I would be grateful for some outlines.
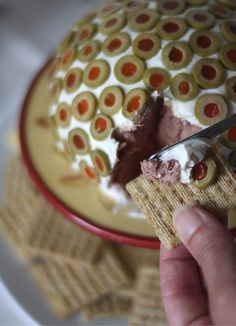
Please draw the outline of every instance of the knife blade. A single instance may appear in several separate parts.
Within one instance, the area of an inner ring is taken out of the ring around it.
[[[233,126],[236,126],[236,114],[233,114],[227,118],[215,124],[196,133],[188,137],[181,140],[176,143],[164,148],[158,152],[149,157],[149,160],[158,160],[161,155],[172,149],[176,146],[188,142],[193,141],[196,139],[211,139],[217,136]]]

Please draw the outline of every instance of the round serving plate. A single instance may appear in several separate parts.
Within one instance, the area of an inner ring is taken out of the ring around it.
[[[106,239],[131,245],[148,248],[159,248],[160,244],[152,229],[144,219],[131,217],[121,210],[118,214],[114,213],[111,208],[112,204],[108,199],[101,195],[98,186],[82,179],[73,171],[63,155],[58,153],[55,148],[56,139],[52,126],[47,119],[50,96],[48,88],[48,81],[49,61],[37,75],[31,85],[24,101],[20,117],[20,141],[23,158],[30,175],[37,187],[50,203],[66,217],[87,230]]]

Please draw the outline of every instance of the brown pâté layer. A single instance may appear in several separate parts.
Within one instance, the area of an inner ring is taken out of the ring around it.
[[[149,181],[145,179],[143,175],[138,177],[127,184],[126,188],[138,207],[145,215],[148,221],[152,226],[160,240],[168,250],[180,244],[180,240],[177,233],[174,228],[172,221],[172,215],[174,210],[182,205],[195,206],[199,206],[204,208],[211,212],[217,217],[222,218],[227,214],[230,208],[236,205],[236,179],[235,175],[223,158],[217,154],[215,150],[211,149],[207,152],[207,156],[213,158],[217,165],[217,170],[218,174],[217,179],[213,184],[204,189],[200,189],[194,185],[194,183],[188,185],[178,182],[167,184],[162,183],[158,181]]]

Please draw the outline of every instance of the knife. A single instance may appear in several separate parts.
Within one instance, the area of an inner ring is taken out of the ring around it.
[[[158,160],[160,157],[162,155],[171,149],[178,145],[183,144],[187,142],[193,141],[196,139],[211,139],[217,136],[222,133],[226,130],[234,126],[236,126],[236,114],[233,114],[227,118],[215,124],[196,133],[188,137],[183,139],[178,142],[167,147],[154,154],[150,157],[149,156],[149,160]]]

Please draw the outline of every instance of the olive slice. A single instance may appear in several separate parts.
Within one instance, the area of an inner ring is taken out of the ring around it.
[[[139,81],[142,77],[145,67],[144,63],[141,59],[137,57],[132,55],[122,57],[116,64],[114,70],[116,78],[121,82],[125,83],[126,84],[132,84]]]
[[[145,7],[147,6],[147,0],[126,0],[123,5],[123,9],[126,13],[130,14],[140,10]]]
[[[90,126],[90,131],[94,139],[98,140],[102,140],[108,137],[110,133],[113,126],[113,121],[107,116],[103,114],[97,114],[93,119]]]
[[[226,97],[233,101],[234,102],[236,102],[236,77],[232,77],[227,80],[226,79],[225,88]]]
[[[152,90],[162,90],[166,89],[169,85],[170,84],[171,76],[169,72],[162,68],[150,68],[146,70],[144,74],[143,79],[144,82],[146,87]]]
[[[174,17],[170,18],[166,18],[161,20],[157,25],[157,33],[162,39],[169,40],[175,40],[180,38],[186,33],[188,28],[184,20],[180,18]]]
[[[99,105],[100,111],[104,114],[108,115],[112,115],[118,112],[121,108],[123,104],[123,94],[121,90],[118,86],[108,86],[110,87],[105,88],[101,94],[99,100]]]
[[[80,86],[82,78],[82,71],[78,68],[72,68],[74,69],[70,69],[66,74],[64,78],[64,87],[67,93],[71,93],[78,89],[79,85]]]
[[[95,149],[97,150],[93,150],[90,154],[93,164],[98,174],[102,176],[108,176],[110,172],[111,168],[109,159],[107,154],[103,151],[99,149]]]
[[[236,5],[235,1],[229,0],[217,0],[218,2],[224,6],[226,6],[233,9],[236,9]]]
[[[201,87],[206,88],[216,88],[223,84],[226,76],[225,70],[222,66],[220,62],[218,60],[214,59],[207,58],[207,59],[203,58],[205,59],[200,59],[194,66],[192,72],[193,76],[195,80]]]
[[[192,168],[192,172],[193,184],[197,187],[201,189],[205,188],[211,185],[216,181],[217,175],[217,166],[215,162],[211,157],[208,157],[202,161],[198,163]]]
[[[114,14],[116,15],[112,15],[107,18],[100,24],[99,29],[99,30],[102,34],[109,35],[115,32],[118,32],[125,24],[125,16],[121,14]]]
[[[107,38],[103,44],[102,47],[102,51],[108,56],[115,56],[120,54],[126,51],[129,47],[131,43],[131,39],[128,33],[122,32],[118,32],[107,37]]]
[[[220,49],[221,43],[220,37],[215,32],[209,31],[203,30],[205,31],[199,30],[201,31],[196,31],[191,34],[189,41],[190,45],[193,52],[198,55],[202,57],[210,56],[211,55],[215,53]]]
[[[75,97],[72,102],[72,110],[74,117],[78,120],[83,122],[91,120],[95,113],[96,109],[96,99],[94,95],[92,93],[88,92],[82,92]]]
[[[139,35],[138,35],[133,42],[132,47],[133,47],[133,51],[135,55],[144,59],[148,59],[151,58],[157,54],[160,49],[161,45],[160,39],[154,34],[148,33],[143,33]]]
[[[185,2],[182,0],[162,0],[159,2],[158,9],[163,15],[177,15],[181,13],[185,10]]]
[[[60,54],[64,53],[68,48],[74,45],[76,36],[76,32],[74,31],[69,31],[67,35],[64,38],[59,46],[57,50],[57,53]]]
[[[232,15],[231,11],[227,8],[217,4],[210,4],[208,7],[208,12],[212,14],[216,19],[229,19]]]
[[[77,154],[83,155],[89,153],[90,151],[90,146],[88,134],[81,128],[75,128],[70,131],[68,136],[69,146],[74,153]]]
[[[192,58],[192,53],[187,43],[186,42],[178,41],[172,41],[174,42],[170,42],[163,48],[162,55],[162,59],[166,67],[169,69],[177,70],[185,67],[191,62]]]
[[[222,63],[229,69],[235,71],[236,69],[236,44],[229,44],[231,43],[224,45],[221,49],[219,53],[219,56]]]
[[[186,3],[191,6],[201,6],[206,4],[207,2],[207,0],[186,0]]]
[[[227,147],[231,149],[236,149],[236,126],[233,126],[220,135],[220,141]]]
[[[228,114],[228,107],[224,99],[221,95],[217,94],[205,94],[203,95],[197,99],[195,107],[195,114],[200,123],[203,125],[209,126],[214,124],[226,118]]]
[[[115,13],[116,12],[120,10],[121,6],[122,5],[118,2],[113,1],[115,2],[111,2],[104,4],[100,5],[98,8],[97,12],[97,16],[102,19],[109,17],[110,15]]]
[[[80,45],[85,43],[86,42],[95,34],[96,30],[96,25],[89,23],[82,25],[79,30],[79,31],[76,32],[75,41]]]
[[[89,62],[96,58],[96,57],[99,53],[101,49],[101,45],[99,41],[94,40],[87,43],[79,50],[78,55],[78,59],[82,62]]]
[[[183,73],[175,76],[172,80],[170,88],[172,93],[176,99],[177,99],[184,102],[187,101],[193,100],[197,95],[199,91],[199,87],[198,86],[190,74]]]
[[[52,98],[53,101],[57,102],[58,99],[61,92],[63,86],[63,82],[61,78],[57,78],[53,79],[49,88],[50,94]]]
[[[74,60],[75,60],[77,51],[75,47],[71,47],[67,49],[63,54],[60,61],[60,65],[63,70],[67,70],[71,65]]]
[[[57,110],[55,116],[56,125],[62,127],[68,127],[70,123],[71,119],[71,112],[70,108],[68,104],[64,102],[63,102],[58,105]]]
[[[234,21],[226,21],[221,24],[221,31],[225,39],[230,42],[236,42],[236,22]]]
[[[81,160],[79,164],[80,169],[84,176],[85,176],[91,181],[95,183],[98,183],[99,181],[99,177],[97,173],[93,167],[89,166],[89,165],[85,160]]]
[[[122,112],[125,117],[131,120],[133,120],[137,114],[143,107],[147,101],[147,94],[145,90],[140,88],[136,88],[127,93],[127,95],[126,95],[123,107]]]
[[[95,88],[100,85],[104,83],[108,78],[110,73],[110,67],[106,61],[102,60],[95,60],[87,65],[84,72],[83,77],[83,81],[88,87]]]
[[[159,20],[159,14],[155,11],[151,9],[144,9],[140,11],[136,13],[135,13],[129,17],[128,21],[128,25],[131,30],[138,32],[144,32],[149,30],[153,28]]]
[[[186,17],[186,20],[189,25],[194,28],[199,29],[207,29],[211,27],[215,24],[215,18],[212,14],[202,10],[195,10],[190,12],[189,12]]]

